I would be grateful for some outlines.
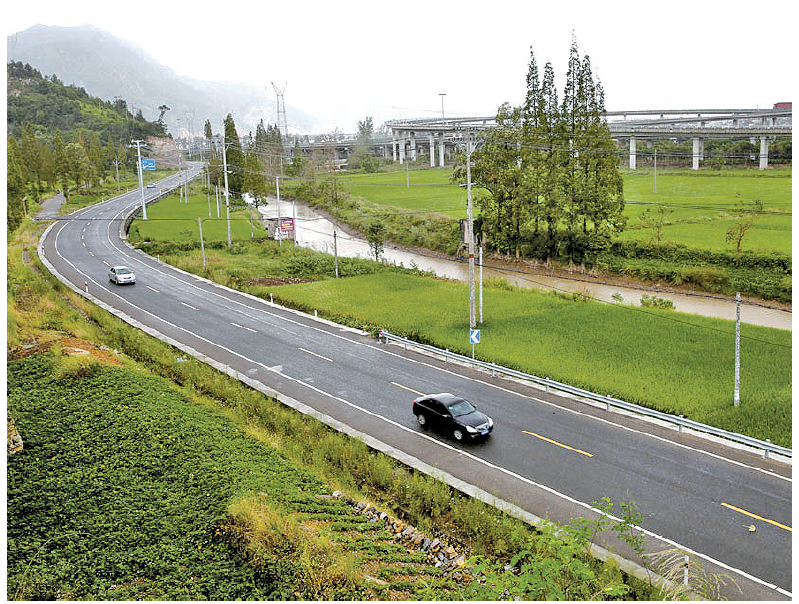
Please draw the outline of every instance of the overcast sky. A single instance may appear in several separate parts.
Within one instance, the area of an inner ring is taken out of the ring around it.
[[[493,115],[502,102],[521,103],[531,46],[541,71],[548,60],[555,69],[560,96],[573,33],[581,55],[589,54],[594,72],[605,88],[607,110],[671,108],[767,108],[780,101],[791,101],[797,75],[794,37],[798,32],[788,0],[759,3],[671,0],[663,4],[637,1],[442,0],[362,1],[307,0],[120,2],[104,0],[16,0],[1,10],[7,36],[36,24],[63,26],[91,25],[139,45],[145,52],[180,75],[201,79],[249,82],[263,88],[274,98],[271,82],[285,87],[285,103],[319,116],[325,128],[354,132],[358,120],[371,115],[376,127],[387,119],[440,116],[442,96],[446,116]]]

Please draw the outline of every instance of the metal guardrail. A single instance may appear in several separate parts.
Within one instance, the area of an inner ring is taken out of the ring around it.
[[[604,404],[608,411],[613,407],[660,420],[677,426],[679,432],[686,428],[719,437],[763,451],[765,459],[772,453],[792,458],[792,450],[771,443],[768,439],[764,441],[704,424],[679,416],[672,415],[607,396],[598,394],[555,381],[548,378],[542,378],[501,366],[423,344],[380,330],[378,338],[383,343],[396,342],[404,345],[406,349],[412,347],[456,361],[476,366],[491,371],[492,376],[498,373],[532,382],[545,387],[547,393],[551,389],[570,394]]]

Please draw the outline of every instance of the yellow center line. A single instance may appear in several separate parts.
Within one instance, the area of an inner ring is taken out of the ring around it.
[[[571,450],[589,457],[593,457],[595,455],[563,444],[535,433],[527,431],[523,431],[523,433],[533,436],[565,449]]]
[[[333,362],[333,360],[327,357],[318,354],[308,350],[301,347],[297,348],[304,352],[330,362]]]
[[[400,384],[392,381],[391,384],[398,387],[406,390],[419,395],[423,397],[424,393],[418,391]]]
[[[792,528],[775,521],[762,517],[726,503],[722,502],[721,505],[722,506],[759,520],[769,523],[786,530],[792,532]]]

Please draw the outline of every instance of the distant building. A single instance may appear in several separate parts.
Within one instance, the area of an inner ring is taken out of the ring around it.
[[[790,102],[778,102],[773,105],[773,109],[787,109],[792,110],[792,103]]]

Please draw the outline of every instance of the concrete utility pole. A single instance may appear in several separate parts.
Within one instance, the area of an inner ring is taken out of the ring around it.
[[[471,140],[471,132],[467,128],[467,150],[466,155],[467,163],[467,238],[469,258],[469,275],[470,317],[470,329],[474,329],[476,324],[475,317],[475,251],[473,231],[473,212],[471,186],[471,158],[473,150]]]
[[[142,169],[140,146],[145,141],[141,140],[135,140],[131,143],[136,145],[138,158],[137,162],[139,182],[141,194],[142,216],[142,220],[147,220],[145,199],[144,194],[143,178]]]
[[[229,208],[228,171],[227,173],[226,154],[226,146],[224,137],[223,135],[222,140],[223,170],[224,174],[224,189],[227,221],[228,249],[232,248],[231,232]]]
[[[741,299],[740,294],[738,291],[735,298],[736,302],[736,332],[735,355],[735,374],[734,397],[734,406],[738,407],[740,403],[740,397],[739,393],[740,385],[740,311]]]

